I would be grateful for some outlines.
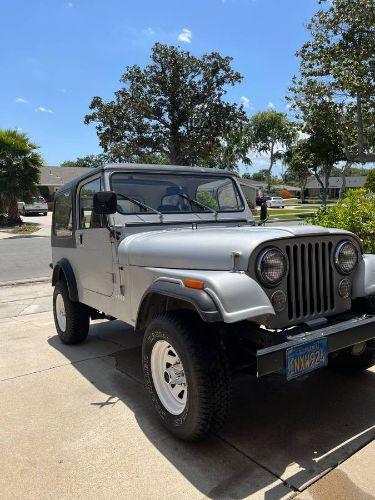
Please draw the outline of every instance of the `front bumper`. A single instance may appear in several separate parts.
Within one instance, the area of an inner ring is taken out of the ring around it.
[[[258,350],[256,354],[257,362],[257,375],[258,377],[283,370],[286,365],[286,350],[292,347],[323,338],[327,338],[328,352],[331,353],[358,343],[370,340],[375,338],[375,316],[370,317],[365,317],[355,318],[312,331],[308,331],[294,336],[287,341],[276,345]]]
[[[36,213],[47,212],[48,210],[47,206],[46,208],[24,208],[25,212],[30,213]]]

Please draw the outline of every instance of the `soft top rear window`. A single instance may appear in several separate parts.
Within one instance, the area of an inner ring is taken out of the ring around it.
[[[111,188],[118,196],[118,212],[123,214],[144,213],[152,213],[152,209],[164,213],[205,213],[214,211],[219,212],[238,212],[244,210],[243,202],[236,185],[231,177],[205,174],[185,174],[171,173],[165,174],[155,173],[131,173],[115,172],[111,177]],[[148,205],[148,209],[140,204]],[[141,202],[138,206],[134,201]]]

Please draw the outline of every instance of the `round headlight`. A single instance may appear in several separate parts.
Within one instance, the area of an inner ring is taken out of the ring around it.
[[[260,279],[266,286],[275,286],[280,283],[286,274],[288,267],[287,260],[284,254],[279,249],[271,247],[263,250],[260,254],[258,258],[257,265],[257,272]]]
[[[358,260],[358,252],[354,244],[347,240],[338,243],[335,251],[334,258],[335,265],[338,271],[342,274],[348,274],[352,272],[355,268],[357,264]]]

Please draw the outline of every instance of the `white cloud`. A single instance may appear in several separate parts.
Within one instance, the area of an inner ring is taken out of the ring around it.
[[[68,2],[67,6],[68,8],[72,8],[73,7],[73,3],[72,2]]]
[[[28,101],[21,97],[19,97],[15,99],[15,102],[18,103],[27,103]]]
[[[244,107],[245,108],[250,109],[252,106],[250,100],[246,96],[242,96],[241,98],[241,102]]]
[[[144,33],[150,36],[152,36],[156,34],[155,30],[151,27],[148,27],[148,28],[144,30]]]
[[[185,43],[191,43],[192,33],[192,31],[184,27],[178,36],[178,40]]]
[[[267,108],[270,109],[275,109],[275,106],[270,100],[267,105]]]
[[[36,108],[35,111],[38,112],[48,113],[52,114],[54,112],[51,109],[43,107],[44,106],[40,106]]]

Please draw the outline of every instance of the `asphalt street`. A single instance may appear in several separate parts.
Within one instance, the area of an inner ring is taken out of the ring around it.
[[[39,236],[37,234],[25,237],[15,236],[0,240],[0,282],[25,279],[46,277],[51,274],[51,270],[48,265],[51,261],[51,253],[50,238],[47,236]]]

